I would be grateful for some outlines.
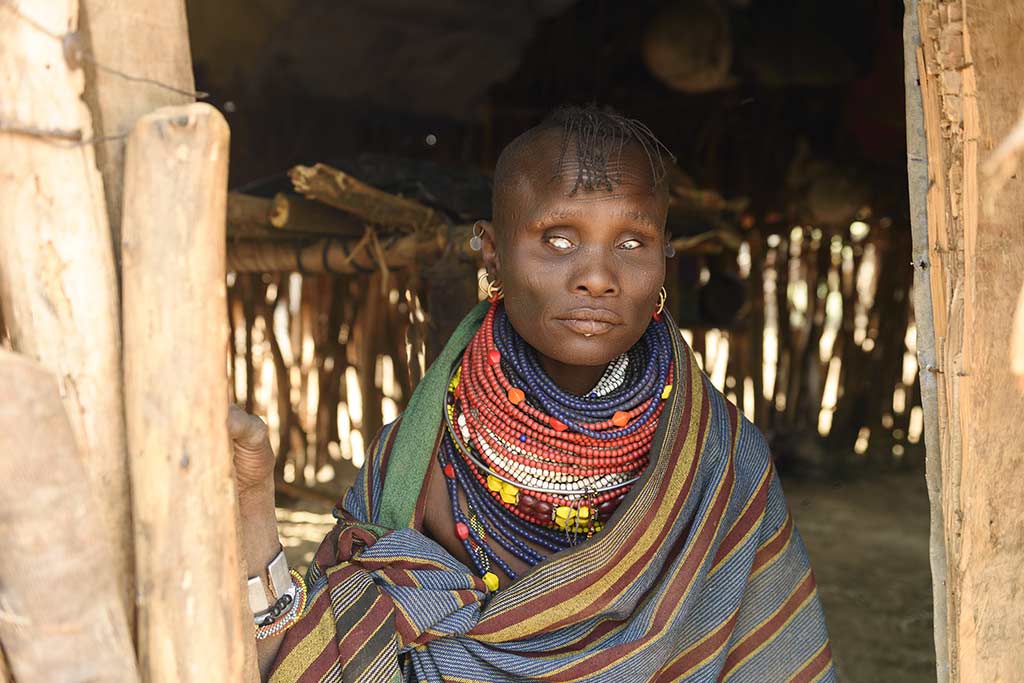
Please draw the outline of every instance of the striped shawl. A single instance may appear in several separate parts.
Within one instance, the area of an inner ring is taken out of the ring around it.
[[[270,679],[276,683],[411,681],[447,682],[580,681],[609,682],[671,681],[753,683],[835,681],[825,622],[807,556],[788,510],[763,437],[705,378],[679,334],[673,335],[677,377],[653,443],[650,465],[604,530],[586,542],[554,555],[494,594],[489,595],[481,579],[415,527],[422,516],[420,493],[439,439],[446,375],[483,319],[483,305],[466,318],[414,394],[402,418],[380,431],[356,482],[337,512],[338,524],[322,543],[307,574],[310,596],[304,617],[287,632]]]

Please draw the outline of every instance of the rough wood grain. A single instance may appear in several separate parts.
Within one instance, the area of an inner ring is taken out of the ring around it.
[[[83,46],[93,55],[83,63],[87,79],[85,98],[92,114],[97,135],[112,138],[96,144],[96,160],[103,177],[107,208],[115,252],[119,247],[123,191],[124,154],[127,135],[140,117],[159,107],[192,102],[194,97],[171,89],[192,93],[195,87],[184,0],[81,0]],[[148,79],[171,87],[165,87],[139,79]]]
[[[222,116],[206,104],[164,108],[140,119],[131,136],[126,154],[125,197],[122,244],[125,359],[126,419],[135,509],[138,589],[138,652],[143,681],[245,681],[246,648],[253,645],[252,626],[244,622],[235,492],[226,421],[227,411],[222,329],[225,306],[225,220],[229,130]]]
[[[946,525],[942,497],[942,463],[939,433],[939,393],[936,351],[936,318],[938,314],[933,288],[938,286],[931,249],[933,232],[929,224],[932,212],[942,210],[945,197],[935,189],[937,169],[941,168],[929,151],[929,134],[938,153],[942,151],[935,131],[926,126],[926,107],[934,122],[937,106],[932,80],[928,78],[922,46],[918,0],[908,0],[904,6],[903,32],[904,80],[906,108],[906,144],[913,278],[914,324],[918,333],[916,348],[918,352],[918,381],[924,413],[925,479],[928,488],[929,522],[928,554],[932,573],[932,604],[936,683],[947,683],[949,679],[949,649],[948,626],[949,597],[945,536]],[[945,221],[943,212],[935,220]]]
[[[0,639],[13,675],[19,683],[135,682],[139,681],[130,634],[112,561],[113,539],[101,523],[97,498],[91,493],[54,374],[24,356],[0,350],[0,387],[17,387],[17,393],[0,402],[0,477],[0,532],[4,547],[0,555]],[[0,661],[0,681],[8,679]]]
[[[1024,392],[1024,289],[1022,287],[1018,300],[1014,316],[1010,347],[1010,370],[1016,381],[1019,391]]]
[[[119,308],[115,270],[101,178],[96,169],[93,146],[0,131],[0,304],[13,349],[38,361],[55,373],[89,482],[98,499],[100,523],[114,538],[111,564],[127,605],[133,600],[130,507],[125,450],[120,360]],[[17,94],[0,98],[0,119],[37,128],[76,131],[83,140],[93,135],[89,113],[80,98],[84,82],[82,71],[67,64],[60,41],[29,23],[29,19],[56,36],[77,28],[77,0],[38,2],[8,0],[0,8],[0,92]]]
[[[1016,488],[1006,484],[1024,478],[1024,455],[1019,447],[1024,438],[1024,398],[1016,391],[1006,365],[1012,312],[1024,278],[1024,244],[1020,239],[1020,216],[1024,215],[1024,178],[1006,178],[998,193],[984,191],[978,170],[1017,120],[1024,97],[1024,53],[1019,49],[1020,23],[1024,16],[1024,0],[981,0],[970,4],[957,1],[933,0],[920,3],[922,89],[930,175],[935,179],[928,203],[932,263],[931,276],[937,366],[942,494],[947,559],[948,641],[951,681],[1018,681],[1024,668],[1024,620],[1020,616],[1024,610],[1024,514]]]

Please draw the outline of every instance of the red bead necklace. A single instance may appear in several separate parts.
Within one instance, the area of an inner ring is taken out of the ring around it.
[[[607,519],[648,463],[651,444],[664,403],[660,402],[637,429],[626,429],[647,412],[655,398],[664,398],[671,389],[672,365],[657,397],[651,395],[638,404],[616,412],[610,419],[578,423],[581,429],[610,435],[604,439],[568,429],[567,425],[540,409],[527,396],[527,388],[514,386],[503,370],[501,355],[494,342],[495,303],[488,312],[479,332],[471,340],[450,386],[449,413],[451,435],[474,478],[507,510],[524,521],[551,527],[579,526],[584,519],[599,523]]]

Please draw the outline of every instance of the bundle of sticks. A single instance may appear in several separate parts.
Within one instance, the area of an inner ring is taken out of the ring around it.
[[[473,225],[453,219],[450,214],[414,199],[383,191],[338,168],[320,163],[310,166],[296,166],[288,173],[295,193],[278,193],[269,198],[235,192],[229,193],[227,211],[228,269],[235,272],[295,272],[315,274],[350,274],[384,272],[412,267],[447,255],[475,262],[476,256],[468,247]],[[674,190],[669,225],[676,251],[713,251],[736,248],[738,231],[719,215],[735,207],[713,193],[688,190],[682,194]]]

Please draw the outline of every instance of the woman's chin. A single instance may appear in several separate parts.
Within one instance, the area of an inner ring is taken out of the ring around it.
[[[628,350],[635,342],[626,343],[612,336],[602,335],[596,335],[592,337],[586,337],[582,335],[573,335],[578,338],[569,337],[561,343],[551,345],[551,348],[535,348],[540,354],[567,366],[582,366],[586,367],[605,366],[620,355]]]

